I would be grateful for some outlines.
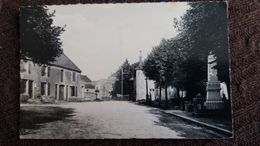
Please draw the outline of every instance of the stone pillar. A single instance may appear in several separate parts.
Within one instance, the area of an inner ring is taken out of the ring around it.
[[[83,85],[81,88],[82,99],[83,97],[84,99],[84,91],[85,89]]]
[[[68,101],[69,92],[69,88],[67,84],[65,88],[67,89],[65,89],[66,91],[66,96],[65,94],[66,98],[66,101]]]
[[[220,82],[218,80],[217,73],[217,69],[213,68],[217,65],[216,58],[211,52],[210,55],[208,57],[208,80],[206,90],[207,91],[206,102],[204,103],[206,107],[206,109],[211,110],[221,110],[223,109],[225,104],[220,95],[220,90],[221,90],[220,86]]]
[[[46,81],[45,92],[45,96],[48,96],[48,86],[49,86],[47,82]]]
[[[69,100],[71,96],[71,88],[72,87],[68,86],[68,96],[67,100]]]
[[[63,88],[64,92],[63,100],[67,100],[66,95],[67,94],[66,91],[67,93],[66,85],[64,85],[64,90]]]

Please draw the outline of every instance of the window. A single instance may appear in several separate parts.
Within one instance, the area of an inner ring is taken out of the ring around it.
[[[48,93],[47,93],[49,97],[50,95],[50,83],[48,83]]]
[[[41,82],[41,95],[46,95],[46,88],[47,84],[45,82]]]
[[[69,72],[70,80],[71,82],[72,80],[72,72]]]
[[[31,63],[28,62],[28,73],[31,74]]]
[[[61,74],[60,78],[61,76],[60,81],[63,82],[64,80],[64,70],[61,70]]]
[[[43,65],[41,71],[42,76],[45,76],[46,74],[46,67],[47,66]]]
[[[77,96],[77,88],[78,87],[74,86],[69,87],[71,88],[71,96]]]
[[[47,76],[50,77],[50,69],[52,68],[48,67],[47,70]]]
[[[76,80],[76,74],[77,73],[73,72],[72,79],[73,82],[77,81]]]

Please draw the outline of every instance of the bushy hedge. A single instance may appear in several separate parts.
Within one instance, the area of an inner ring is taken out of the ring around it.
[[[70,97],[69,100],[71,102],[84,102],[86,100],[84,98],[74,97]]]

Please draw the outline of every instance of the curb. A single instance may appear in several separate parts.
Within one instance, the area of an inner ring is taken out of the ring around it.
[[[164,113],[177,117],[189,122],[192,122],[203,127],[206,127],[212,130],[214,130],[220,133],[221,133],[232,136],[233,134],[233,132],[219,127],[212,125],[196,120],[193,119],[188,117],[179,115],[177,114],[164,111],[163,111]]]

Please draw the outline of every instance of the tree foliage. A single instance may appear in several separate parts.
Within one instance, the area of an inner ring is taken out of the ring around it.
[[[183,54],[178,46],[178,41],[174,38],[168,40],[164,39],[163,38],[161,42],[158,46],[154,47],[152,51],[148,56],[144,62],[143,70],[145,74],[149,79],[154,80],[159,88],[164,87],[165,91],[166,107],[166,109],[168,105],[167,88],[170,85],[177,84],[177,79],[179,75],[179,64],[184,58]],[[160,105],[161,95],[161,91],[160,89],[159,99],[159,103]]]
[[[204,93],[205,88],[205,84],[207,76],[207,58],[210,51],[217,56],[217,63],[218,77],[220,81],[225,81],[228,85],[230,84],[229,75],[228,36],[227,17],[227,10],[225,2],[200,2],[198,3],[190,3],[191,8],[187,12],[181,19],[180,21],[175,21],[175,27],[179,29],[181,37],[180,42],[183,44],[189,44],[187,45],[182,45],[183,50],[186,51],[187,59],[184,63],[182,67],[187,74],[188,81],[187,86],[188,89],[192,91],[188,92],[189,96],[195,96],[196,92]]]
[[[162,80],[161,78],[162,74],[162,61],[160,55],[162,55],[159,51],[159,46],[157,46],[153,48],[151,53],[149,54],[148,55],[146,59],[144,60],[144,64],[143,69],[145,76],[147,76],[150,80],[154,80],[158,85]]]
[[[21,59],[29,59],[36,63],[41,64],[47,64],[56,60],[54,59],[63,52],[62,51],[61,47],[62,43],[60,39],[60,34],[64,31],[64,27],[54,26],[52,17],[53,17],[55,12],[49,13],[48,12],[48,8],[45,6],[30,6],[26,7],[21,7],[20,11],[21,13],[20,20],[21,48],[20,53],[21,51]]]
[[[227,11],[227,7],[225,2],[199,2],[195,3],[190,3],[191,8],[187,12],[179,21],[175,19],[175,27],[179,29],[183,36],[181,40],[182,44],[190,44],[182,46],[188,53],[190,61],[197,60],[205,63],[207,60],[207,55],[211,52],[216,55],[217,59],[217,64],[216,68],[218,69],[218,76],[220,81],[224,81],[229,83],[229,71],[228,40]]]
[[[170,85],[173,85],[179,89],[183,90],[187,90],[187,97],[191,100],[198,92],[205,96],[205,90],[207,75],[207,59],[210,51],[217,56],[217,66],[219,81],[225,81],[229,86],[229,72],[228,49],[228,38],[226,8],[226,4],[222,2],[197,2],[195,3],[190,3],[190,8],[180,20],[174,20],[174,27],[178,28],[179,33],[175,38],[167,39],[163,39],[159,45],[154,47],[152,51],[148,56],[144,64],[144,71],[146,76],[151,79],[162,85],[166,85],[165,88]]]
[[[125,61],[120,67],[117,71],[116,74],[116,80],[114,84],[113,83],[113,88],[112,95],[115,96],[117,95],[115,94],[122,94],[122,82],[123,84],[123,95],[131,95],[129,96],[134,97],[134,79],[133,81],[135,74],[135,68],[139,64],[135,63],[131,65],[130,64],[127,59]]]

